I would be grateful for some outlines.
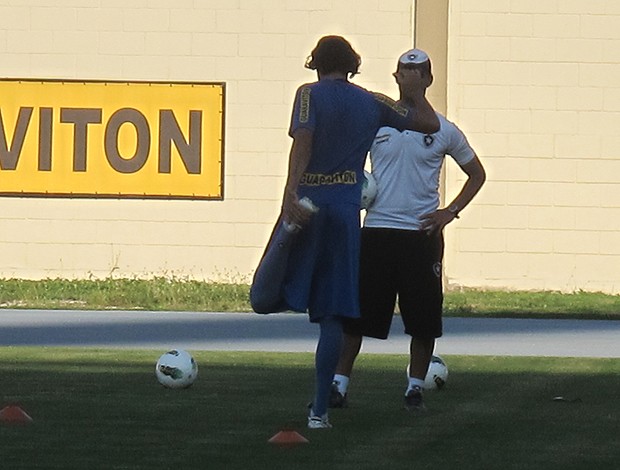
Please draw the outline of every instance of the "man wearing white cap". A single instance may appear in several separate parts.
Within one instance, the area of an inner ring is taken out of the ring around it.
[[[367,211],[362,232],[360,263],[360,297],[361,319],[345,322],[345,342],[332,386],[330,407],[346,407],[349,378],[362,343],[362,335],[383,339],[388,337],[397,297],[405,330],[411,337],[407,387],[404,400],[406,410],[422,412],[425,408],[422,395],[425,377],[435,346],[435,339],[442,336],[442,288],[443,228],[456,219],[481,188],[486,178],[484,169],[462,132],[443,116],[437,114],[440,121],[440,131],[430,134],[384,127],[376,134],[370,151],[372,173],[378,184],[378,195]],[[459,194],[445,208],[439,208],[439,175],[446,154],[450,155],[468,177]],[[433,81],[430,59],[424,51],[413,49],[400,56],[395,76],[404,69],[418,69],[429,87]],[[399,83],[400,104],[411,106],[411,98],[408,90]]]
[[[283,198],[281,215],[255,274],[250,294],[253,309],[260,314],[289,310],[308,313],[310,321],[319,325],[319,338],[315,354],[315,395],[307,417],[309,429],[331,429],[327,413],[332,380],[341,349],[345,318],[359,318],[360,203],[364,162],[376,132],[385,125],[429,132],[439,129],[439,120],[424,95],[425,85],[419,72],[410,70],[398,74],[397,79],[409,85],[415,105],[415,113],[386,98],[377,96],[349,82],[349,78],[358,73],[361,59],[346,39],[340,36],[325,36],[319,40],[306,64],[307,69],[316,71],[318,80],[299,87],[296,94],[289,133],[293,140],[289,156],[289,169]]]

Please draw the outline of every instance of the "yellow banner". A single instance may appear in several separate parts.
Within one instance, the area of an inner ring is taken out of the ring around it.
[[[224,83],[188,83],[0,80],[0,195],[67,197],[107,197],[223,199]]]

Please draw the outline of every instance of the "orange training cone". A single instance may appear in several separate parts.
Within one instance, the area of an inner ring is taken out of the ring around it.
[[[33,420],[22,408],[17,405],[10,405],[0,410],[0,422],[11,424],[26,424],[32,422]]]
[[[276,444],[282,446],[292,446],[300,444],[306,444],[310,442],[308,440],[296,431],[288,430],[282,430],[276,434],[268,440],[269,443]]]

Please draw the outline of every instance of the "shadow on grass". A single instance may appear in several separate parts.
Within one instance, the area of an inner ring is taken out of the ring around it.
[[[613,468],[620,455],[616,437],[619,421],[616,392],[620,387],[619,360],[554,359],[447,356],[450,374],[445,390],[425,394],[429,413],[415,416],[402,410],[405,356],[361,356],[350,388],[351,408],[329,412],[335,429],[315,432],[305,429],[306,404],[312,395],[313,369],[311,354],[238,353],[196,353],[200,377],[188,390],[169,390],[160,386],[153,375],[157,352],[65,349],[1,348],[2,403],[19,402],[35,421],[27,427],[0,426],[0,460],[7,469],[53,468],[74,469],[122,468],[143,469],[183,468],[236,469],[395,469],[414,468],[418,469],[491,468],[515,469],[520,468]],[[310,440],[310,444],[284,450],[267,443],[269,438],[283,428],[294,428]],[[553,401],[557,395],[581,401]]]

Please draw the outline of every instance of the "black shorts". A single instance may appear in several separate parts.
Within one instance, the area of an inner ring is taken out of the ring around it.
[[[360,264],[360,295],[361,319],[348,321],[344,324],[346,332],[383,339],[388,337],[397,298],[406,334],[420,338],[437,338],[442,336],[442,308],[443,298],[442,281],[443,235],[428,236],[427,232],[381,228],[362,228]]]

